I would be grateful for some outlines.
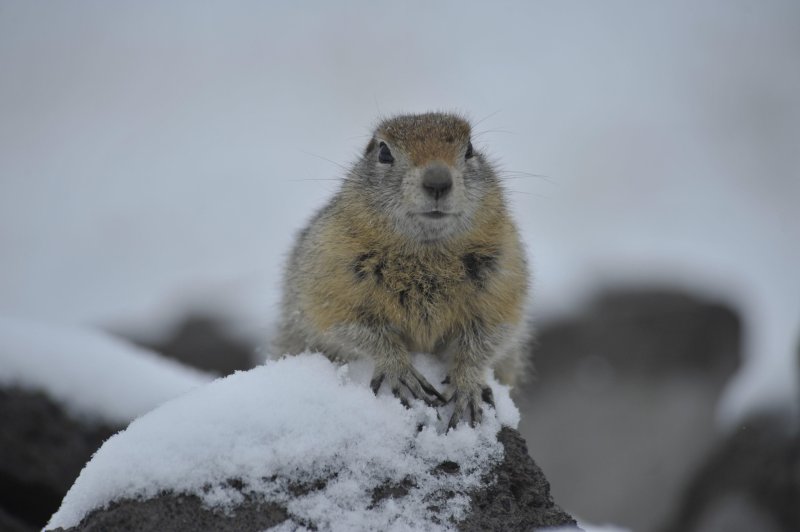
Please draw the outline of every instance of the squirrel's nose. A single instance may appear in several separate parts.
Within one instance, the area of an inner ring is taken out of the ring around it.
[[[448,193],[452,186],[452,178],[451,173],[448,167],[441,163],[433,163],[424,170],[422,177],[422,188],[432,197],[437,200]]]

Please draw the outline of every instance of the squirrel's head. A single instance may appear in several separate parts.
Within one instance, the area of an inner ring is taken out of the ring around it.
[[[428,113],[416,115],[402,115],[383,120],[374,131],[373,136],[350,176],[351,182],[362,191],[372,207],[387,216],[396,230],[413,239],[426,242],[441,240],[470,230],[485,197],[490,193],[501,194],[495,173],[482,154],[474,149],[471,140],[471,127],[466,120],[456,115],[441,113]]]

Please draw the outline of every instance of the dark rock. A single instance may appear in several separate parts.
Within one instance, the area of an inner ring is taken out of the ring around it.
[[[115,432],[115,428],[81,422],[70,416],[43,394],[19,389],[0,389],[0,488],[0,513],[5,512],[8,517],[36,529],[41,529],[59,506],[60,502],[84,465],[105,439]],[[2,525],[0,530],[12,530],[11,525]]]
[[[372,508],[381,501],[388,498],[401,498],[406,496],[415,485],[413,480],[407,477],[400,484],[387,483],[374,489],[372,495]]]
[[[678,291],[651,290],[607,292],[598,296],[581,316],[547,325],[540,331],[535,355],[537,372],[543,377],[552,378],[559,374],[572,372],[576,367],[599,360],[615,373],[634,374],[661,379],[674,374],[696,373],[704,377],[726,381],[738,367],[740,360],[741,323],[736,313],[722,304],[700,300]]]
[[[173,358],[187,365],[226,376],[238,370],[247,370],[255,366],[254,346],[248,344],[229,332],[223,319],[205,315],[197,314],[188,316],[162,341],[144,341],[131,338],[134,342],[168,357]]]
[[[528,454],[525,443],[517,431],[505,428],[497,435],[507,451],[504,459],[486,478],[486,486],[472,494],[473,510],[457,527],[466,531],[531,531],[541,528],[575,525],[575,520],[554,504],[546,478]],[[165,493],[148,500],[126,500],[113,503],[108,508],[92,511],[78,526],[68,529],[72,532],[160,530],[179,532],[211,530],[220,531],[256,531],[280,524],[290,517],[285,507],[250,496],[230,514],[205,508],[198,497]],[[373,493],[373,504],[390,497],[399,498],[406,496],[415,483],[408,478],[399,484],[382,486]],[[293,491],[298,497],[321,486],[310,485]],[[443,474],[452,471],[452,466],[443,463],[435,469]],[[313,529],[315,523],[298,523]]]
[[[460,467],[458,463],[450,461],[444,461],[437,466],[434,470],[434,474],[455,474],[460,472]]]
[[[541,326],[534,355],[538,378],[520,393],[517,400],[522,416],[520,430],[552,484],[554,497],[566,508],[590,522],[609,522],[641,532],[655,531],[675,509],[683,487],[718,439],[715,427],[717,405],[722,390],[740,364],[742,328],[736,313],[730,307],[675,291],[657,289],[608,293],[595,299],[581,314]]]
[[[663,530],[667,532],[729,532],[751,530],[767,532],[795,532],[800,530],[800,437],[787,417],[779,413],[757,415],[749,419],[714,450],[690,482],[678,511],[669,524]]]
[[[492,471],[493,481],[488,486],[472,495],[472,513],[458,525],[460,530],[478,532],[498,531],[527,531],[542,528],[561,526],[576,526],[575,520],[555,504],[550,493],[550,484],[540,469],[529,455],[525,441],[516,430],[503,428],[497,438],[503,443],[505,450],[504,461]]]
[[[203,531],[236,532],[258,532],[280,524],[288,518],[285,507],[250,497],[232,513],[228,514],[204,507],[201,499],[192,495],[164,494],[148,500],[125,500],[113,503],[108,508],[93,512],[80,525],[68,530],[80,530],[84,532],[131,532],[148,531],[192,532]],[[51,530],[62,531],[66,529],[58,528]]]
[[[20,520],[6,512],[3,508],[0,508],[0,529],[4,532],[33,532],[41,529],[39,527],[35,527],[27,523]]]

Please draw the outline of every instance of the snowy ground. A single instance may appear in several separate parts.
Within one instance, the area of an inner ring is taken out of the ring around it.
[[[650,4],[635,2],[512,2],[498,6],[466,2],[332,3],[277,4],[247,1],[221,4],[83,1],[57,5],[5,0],[0,13],[0,313],[50,321],[154,330],[193,305],[207,305],[231,312],[246,331],[263,337],[275,312],[282,258],[295,232],[332,191],[346,164],[360,151],[378,114],[443,108],[465,111],[477,121],[476,145],[500,160],[535,271],[535,307],[542,318],[563,311],[606,282],[660,282],[683,285],[730,300],[744,310],[748,362],[723,403],[720,416],[730,423],[749,407],[775,402],[797,404],[793,355],[800,322],[800,75],[800,4],[787,0],[755,5],[747,0]]]
[[[111,426],[122,426],[166,401],[211,381],[212,376],[182,365],[156,354],[128,344],[101,332],[79,328],[48,325],[0,317],[0,386],[42,392],[75,416],[86,421],[103,422]]]
[[[209,506],[228,507],[242,501],[241,492],[223,483],[226,479],[241,479],[248,490],[287,505],[289,514],[299,520],[310,520],[325,530],[442,530],[431,518],[430,503],[449,489],[458,493],[480,485],[480,478],[502,457],[503,449],[495,437],[502,424],[515,427],[520,417],[504,386],[491,382],[497,403],[497,412],[487,409],[486,421],[474,429],[464,425],[445,434],[447,416],[437,421],[436,411],[418,401],[408,410],[389,394],[375,397],[368,386],[371,368],[367,362],[338,367],[319,354],[307,354],[271,362],[252,370],[231,375],[171,401],[133,422],[127,429],[109,439],[86,466],[46,528],[75,526],[87,512],[119,498],[153,497],[163,490],[199,495]],[[373,509],[372,491],[388,481],[400,484],[407,475],[416,483],[405,498],[385,500]],[[424,356],[418,356],[414,365],[435,383],[444,377],[444,369]],[[310,483],[326,479],[325,487],[302,496],[290,495],[290,485]],[[455,519],[462,517],[469,504],[467,497],[457,497],[444,506]],[[461,471],[452,475],[434,475],[431,470],[445,459],[459,463]],[[277,474],[278,482],[265,480]]]

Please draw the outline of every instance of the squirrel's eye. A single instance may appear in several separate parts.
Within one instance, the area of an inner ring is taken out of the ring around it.
[[[473,157],[474,155],[473,151],[473,147],[470,140],[468,143],[467,149],[465,155],[465,159],[469,159]]]
[[[394,159],[387,145],[382,141],[379,146],[380,146],[378,157],[378,162],[386,164],[390,164],[394,162]]]

